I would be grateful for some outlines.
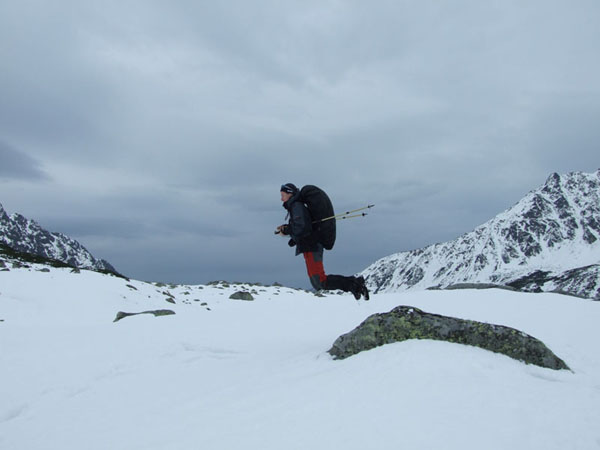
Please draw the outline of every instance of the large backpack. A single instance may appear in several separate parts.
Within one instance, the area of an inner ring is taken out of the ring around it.
[[[318,239],[325,249],[330,250],[333,248],[336,237],[336,219],[331,217],[335,215],[331,201],[326,193],[319,188],[313,185],[305,185],[300,192],[300,201],[305,203],[312,217],[312,222],[313,230],[317,233]],[[330,218],[329,220],[321,221],[326,218]]]

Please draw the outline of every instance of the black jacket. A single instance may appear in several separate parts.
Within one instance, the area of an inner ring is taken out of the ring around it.
[[[299,201],[300,193],[299,192],[282,205],[288,211],[289,217],[288,228],[286,234],[289,234],[296,245],[296,255],[301,253],[317,251],[319,247],[317,234],[313,229],[312,222],[312,218],[308,209],[303,202]]]

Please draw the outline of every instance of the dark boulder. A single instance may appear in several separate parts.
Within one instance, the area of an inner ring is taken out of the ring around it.
[[[237,291],[228,298],[235,300],[253,301],[254,299],[250,292],[244,291]]]
[[[413,339],[429,339],[469,345],[503,354],[526,363],[552,369],[569,369],[567,365],[539,340],[518,330],[509,327],[427,313],[417,308],[406,306],[400,306],[387,313],[375,314],[369,317],[354,330],[339,337],[328,352],[336,359],[343,359],[361,352],[386,344]]]
[[[162,310],[145,311],[137,313],[130,313],[119,311],[116,316],[116,317],[113,322],[116,322],[126,317],[143,314],[151,314],[155,316],[156,317],[170,315],[174,315],[175,313],[174,311],[165,309],[160,309]]]

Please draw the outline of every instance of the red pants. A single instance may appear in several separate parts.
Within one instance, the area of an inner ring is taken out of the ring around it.
[[[308,274],[311,284],[316,290],[324,289],[327,276],[325,273],[323,265],[323,250],[315,252],[307,252],[303,253],[303,257],[304,256]]]

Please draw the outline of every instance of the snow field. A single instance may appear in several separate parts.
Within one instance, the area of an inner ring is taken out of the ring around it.
[[[384,449],[475,448],[498,449],[600,449],[597,421],[600,411],[600,359],[597,355],[600,303],[554,294],[524,294],[500,290],[472,291],[427,291],[373,295],[371,302],[356,302],[351,295],[329,295],[324,298],[282,287],[246,287],[257,291],[254,302],[229,300],[228,296],[240,287],[200,286],[165,287],[83,271],[79,275],[60,268],[47,273],[21,269],[0,273],[0,365],[0,449],[73,449]],[[388,311],[401,304],[415,306],[426,311],[511,326],[539,338],[570,366],[573,372],[544,369],[472,347],[433,341],[410,341],[385,346],[336,362],[326,352],[338,336],[351,330],[372,313]],[[137,312],[169,308],[177,314],[161,317],[141,314],[113,323],[117,311]],[[176,304],[167,303],[165,291],[175,298]]]

